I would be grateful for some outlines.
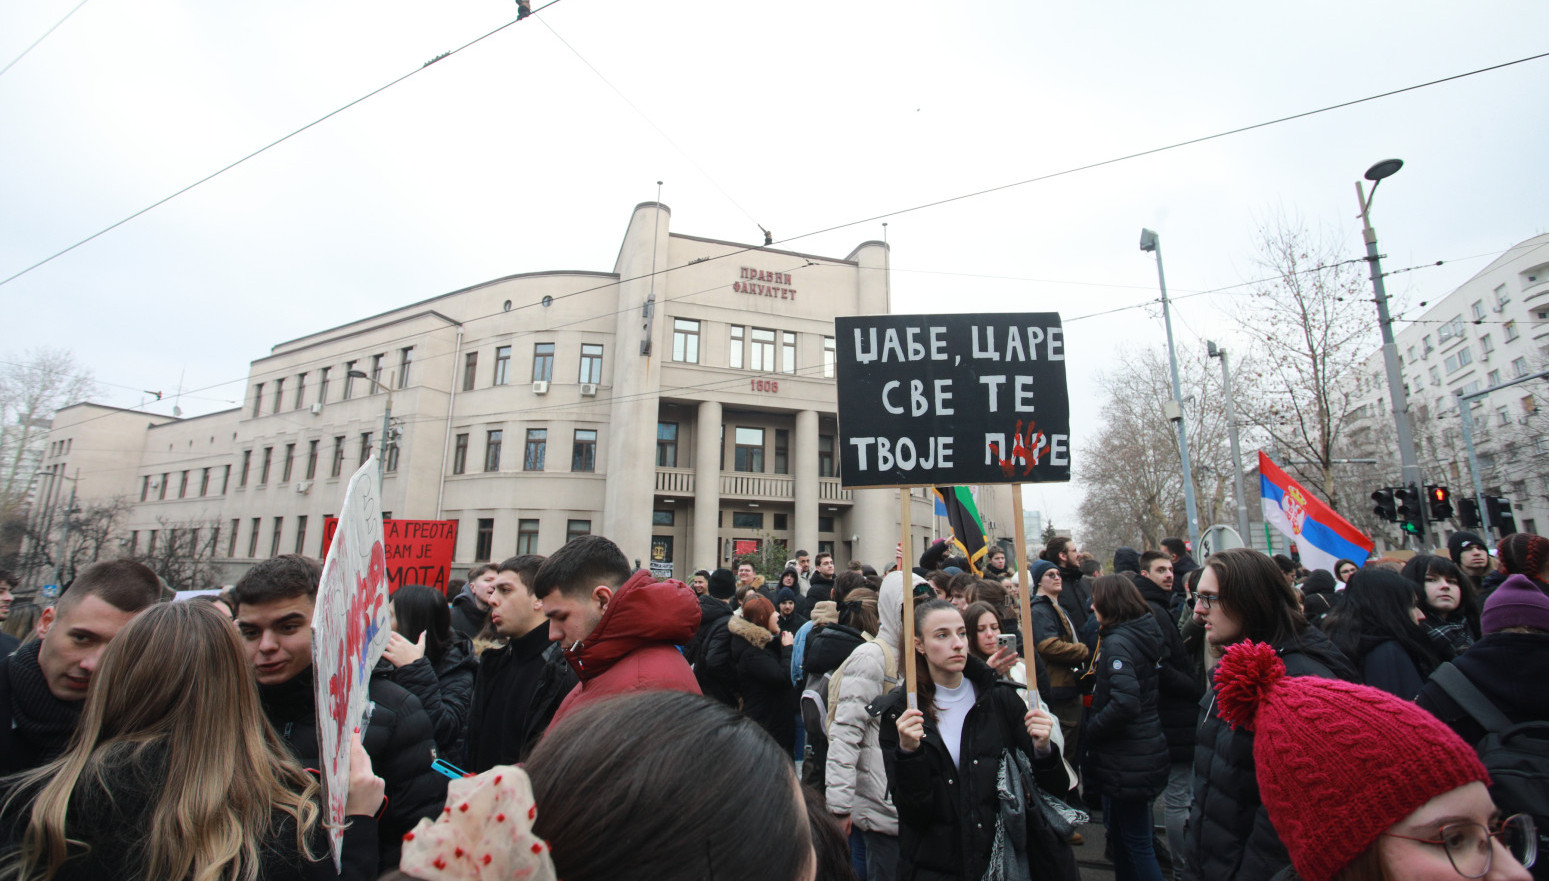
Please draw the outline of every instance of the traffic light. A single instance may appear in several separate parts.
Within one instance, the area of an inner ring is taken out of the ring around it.
[[[1511,500],[1501,497],[1486,496],[1485,500],[1486,506],[1491,522],[1499,532],[1503,536],[1517,532],[1517,527],[1512,509]]]
[[[1451,501],[1450,491],[1446,486],[1432,485],[1426,487],[1430,520],[1435,521],[1445,521],[1453,516],[1453,507]]]
[[[1401,528],[1404,532],[1415,535],[1420,535],[1423,531],[1425,512],[1421,505],[1420,494],[1417,487],[1411,484],[1398,488],[1395,495],[1398,503],[1397,515],[1402,524]]]
[[[1394,489],[1389,487],[1385,487],[1372,493],[1371,498],[1376,504],[1374,512],[1377,516],[1388,522],[1397,522],[1397,514]]]
[[[1478,529],[1482,526],[1477,500],[1472,497],[1463,497],[1458,500],[1458,516],[1460,524],[1464,529]]]

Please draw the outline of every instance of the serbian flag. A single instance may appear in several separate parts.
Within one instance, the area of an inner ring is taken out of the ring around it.
[[[1302,565],[1309,569],[1323,569],[1333,573],[1337,559],[1349,559],[1361,567],[1373,551],[1374,542],[1289,476],[1261,451],[1259,457],[1263,516],[1266,522],[1274,526],[1290,540],[1297,542]]]

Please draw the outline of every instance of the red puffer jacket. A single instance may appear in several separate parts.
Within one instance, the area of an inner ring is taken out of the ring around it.
[[[636,691],[675,690],[701,694],[695,675],[677,647],[688,643],[698,629],[701,615],[698,600],[692,589],[677,579],[657,582],[648,570],[637,571],[613,596],[594,631],[574,649],[567,649],[564,655],[581,680],[558,707],[549,728],[583,706],[608,697]]]

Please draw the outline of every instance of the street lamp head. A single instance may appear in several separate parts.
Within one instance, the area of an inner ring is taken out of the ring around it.
[[[1220,349],[1214,341],[1207,340],[1207,353],[1208,357],[1213,358],[1220,357],[1224,350]]]
[[[1364,175],[1368,181],[1376,182],[1391,176],[1400,170],[1404,164],[1402,159],[1393,158],[1380,161],[1369,168]]]
[[[1159,238],[1156,232],[1143,228],[1141,235],[1139,247],[1143,252],[1152,252],[1156,251],[1159,243]]]
[[[358,370],[351,370],[346,373],[348,377],[363,379],[371,379],[365,372]]]

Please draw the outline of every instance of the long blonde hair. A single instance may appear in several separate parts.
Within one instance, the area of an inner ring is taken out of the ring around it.
[[[297,855],[312,859],[308,840],[318,821],[318,784],[292,758],[263,715],[254,678],[234,627],[208,603],[163,603],[142,612],[114,638],[103,653],[69,747],[61,757],[18,778],[3,812],[12,813],[12,800],[36,792],[20,849],[0,872],[7,877],[51,880],[69,857],[99,831],[71,825],[71,800],[113,797],[112,784],[126,766],[153,764],[158,787],[150,794],[142,827],[134,831],[143,840],[141,878],[257,881],[262,848],[275,829],[277,811],[289,816],[295,827]]]

